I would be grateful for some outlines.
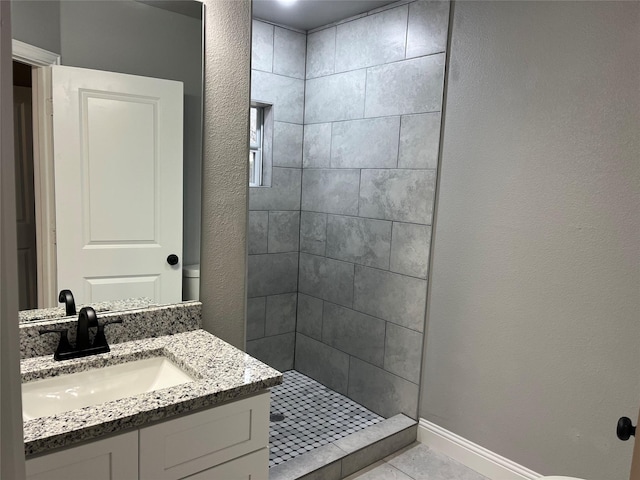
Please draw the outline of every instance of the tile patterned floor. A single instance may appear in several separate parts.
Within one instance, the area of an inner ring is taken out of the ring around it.
[[[346,478],[345,480],[490,480],[475,471],[443,454],[432,450],[420,443],[416,443],[387,457],[382,461],[376,463]]]
[[[359,404],[296,371],[292,370],[284,373],[284,383],[271,390],[271,415],[284,414],[285,418],[280,421],[270,421],[270,452],[269,467],[274,466],[321,446],[344,437],[383,420],[383,418],[365,408]]]

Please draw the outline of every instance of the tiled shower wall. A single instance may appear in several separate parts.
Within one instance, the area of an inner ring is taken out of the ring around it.
[[[265,183],[270,186],[249,188],[249,242],[247,341],[247,352],[280,370],[293,369],[297,296],[297,285],[303,128],[306,34],[254,20],[253,27],[251,100],[272,106],[265,116],[266,133],[264,137],[265,171]]]
[[[253,25],[252,66],[252,100],[272,104],[273,136],[265,135],[266,149],[272,151],[271,187],[250,188],[249,281],[247,352],[281,370],[294,368],[386,417],[401,412],[416,418],[427,286],[426,282],[439,140],[449,3],[418,0],[390,6],[305,34],[257,21]]]
[[[385,9],[308,34],[304,126],[297,330],[295,368],[386,417],[401,412],[416,418],[427,287],[428,260],[437,165],[449,7],[448,2],[417,1]]]

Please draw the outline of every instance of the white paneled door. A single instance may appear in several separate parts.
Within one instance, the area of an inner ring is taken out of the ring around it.
[[[58,289],[72,289],[78,304],[134,297],[147,297],[159,303],[181,302],[181,262],[171,266],[167,259],[171,254],[182,258],[183,146],[183,86],[181,82],[55,65],[52,69],[52,84]]]

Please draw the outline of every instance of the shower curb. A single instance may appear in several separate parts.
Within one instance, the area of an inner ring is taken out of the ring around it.
[[[417,422],[403,414],[399,414],[341,439],[318,448],[269,469],[269,480],[340,480],[415,442],[417,437]]]

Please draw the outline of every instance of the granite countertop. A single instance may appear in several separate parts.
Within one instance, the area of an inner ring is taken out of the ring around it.
[[[164,356],[196,379],[191,382],[126,398],[45,417],[24,421],[25,455],[33,455],[112,433],[141,427],[146,424],[255,393],[282,383],[282,374],[204,330],[196,330],[168,336],[133,341],[112,345],[109,353],[59,362],[53,360],[52,356],[30,358],[21,361],[21,370],[23,382],[113,365],[145,358]]]

